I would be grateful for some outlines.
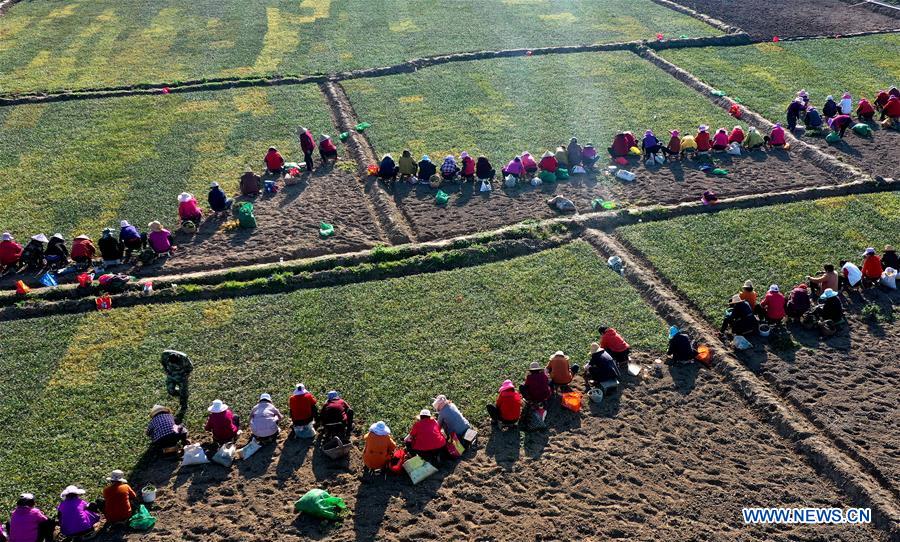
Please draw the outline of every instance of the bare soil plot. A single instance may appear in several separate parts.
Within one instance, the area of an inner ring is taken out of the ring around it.
[[[804,137],[805,142],[812,143],[840,159],[856,166],[869,174],[892,178],[900,178],[900,133],[894,130],[884,130],[872,122],[873,133],[872,137],[861,137],[849,130],[845,133],[845,137],[842,142],[832,145],[827,143],[823,137]]]

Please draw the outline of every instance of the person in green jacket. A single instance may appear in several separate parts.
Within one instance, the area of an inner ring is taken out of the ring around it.
[[[752,149],[759,148],[763,146],[765,142],[763,137],[758,131],[755,127],[749,127],[747,135],[745,140],[744,145],[747,149]]]
[[[418,165],[412,157],[410,151],[407,149],[403,151],[398,164],[399,168],[399,172],[401,180],[407,180],[412,177],[415,176],[418,170]]]

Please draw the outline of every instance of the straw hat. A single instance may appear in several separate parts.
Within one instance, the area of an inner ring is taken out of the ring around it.
[[[329,135],[323,134],[321,134],[320,137],[320,143],[325,141],[331,139]]]
[[[439,395],[434,398],[432,403],[432,407],[437,411],[439,411],[450,402],[445,395]]]
[[[186,192],[182,192],[178,197],[178,201],[181,203],[187,202],[191,200],[192,198],[191,194],[190,194]]]
[[[741,295],[736,294],[731,297],[729,304],[733,304],[732,305],[741,303],[743,301],[740,296]]]
[[[31,493],[21,493],[19,497],[20,500],[32,501],[36,500],[33,494]]]
[[[61,233],[57,232],[58,233],[54,233],[51,237],[51,239],[55,238],[56,239],[65,240],[64,236]]]
[[[48,238],[43,234],[41,233],[35,235],[31,237],[31,239],[39,242],[46,243],[48,242]]]
[[[9,241],[13,240],[13,239],[12,235],[8,232],[4,232],[0,238],[0,240],[5,241]]]
[[[529,371],[539,371],[543,369],[540,363],[536,361],[530,363],[529,367]]]
[[[210,185],[210,188],[215,188],[219,187],[219,184],[217,182],[213,181]]]
[[[749,289],[753,289],[755,287],[754,286],[751,280],[750,281],[749,279],[745,281],[743,285],[743,288]]]
[[[152,418],[159,414],[164,413],[171,413],[170,409],[162,405],[156,404],[151,408],[149,416]]]
[[[87,240],[91,239],[86,235],[82,234],[75,237],[74,240]]]
[[[419,414],[419,417],[431,417],[431,411],[428,409],[422,409]]]
[[[709,127],[706,125],[701,125],[697,128],[700,132],[704,132],[708,131]]]
[[[270,394],[268,393],[262,393],[259,397],[259,401],[265,401],[272,402],[272,398]]]
[[[549,157],[553,156],[553,154],[548,150],[543,153],[542,158]]]
[[[379,421],[370,425],[369,432],[370,432],[376,435],[383,436],[390,435],[391,431],[384,421]]]
[[[890,252],[895,251],[895,249],[892,245],[888,244],[886,246],[885,244],[884,251],[886,252]]]
[[[208,412],[213,413],[219,413],[224,412],[230,407],[226,404],[220,399],[215,399],[212,403],[210,407],[208,407]]]
[[[515,386],[511,380],[507,379],[501,385],[498,390],[498,392],[502,392],[509,389],[514,389]]]
[[[72,494],[77,495],[81,495],[85,494],[85,490],[79,488],[73,485],[69,485],[64,489],[60,495],[60,498],[63,499],[67,498],[68,495]]]
[[[124,471],[120,470],[113,470],[110,475],[110,476],[105,479],[109,482],[119,482],[124,484],[128,484]]]
[[[563,358],[568,361],[569,360],[569,356],[565,355],[563,351],[557,351],[552,355],[550,356],[550,360],[552,360],[556,358]]]
[[[833,290],[834,289],[828,288],[821,294],[820,299],[825,300],[825,299],[829,299],[835,297],[837,297],[838,293]]]

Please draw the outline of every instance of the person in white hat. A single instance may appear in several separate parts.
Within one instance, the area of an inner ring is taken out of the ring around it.
[[[338,158],[337,148],[329,135],[323,134],[320,137],[319,146],[319,150],[323,165],[327,166],[329,160],[336,162]]]
[[[123,471],[119,470],[113,470],[107,480],[108,484],[103,491],[104,504],[103,511],[107,524],[111,524],[122,523],[128,521],[132,515],[133,508],[138,504],[136,492],[130,487]]]
[[[0,274],[4,274],[9,269],[15,269],[18,265],[23,252],[23,247],[15,241],[12,235],[8,232],[4,232],[0,238]]]
[[[381,470],[388,464],[397,446],[391,435],[391,430],[382,420],[371,425],[367,434],[364,436],[365,444],[363,452],[363,461],[367,468],[374,470]]]
[[[289,407],[292,423],[295,427],[308,425],[318,418],[318,411],[317,400],[313,394],[308,391],[303,383],[297,383],[289,401]]]
[[[75,263],[85,265],[90,263],[97,253],[97,250],[91,239],[86,235],[82,234],[75,237],[73,241],[71,253],[71,258]]]
[[[33,236],[24,249],[20,257],[19,262],[20,267],[24,267],[29,271],[33,271],[41,269],[46,265],[45,250],[48,239],[44,234],[40,233]]]
[[[864,251],[861,271],[863,276],[863,283],[868,286],[879,284],[883,270],[881,258],[878,256],[874,247],[869,247]]]
[[[65,243],[65,239],[61,233],[55,233],[49,240],[45,253],[45,258],[48,264],[52,267],[59,268],[63,267],[68,263],[69,253],[68,249]]]
[[[767,321],[771,324],[777,325],[781,323],[785,317],[786,299],[784,295],[780,292],[780,287],[776,284],[772,284],[760,304],[761,308],[764,310]]]
[[[202,221],[202,212],[196,199],[191,193],[183,192],[178,197],[178,213],[179,217],[182,222],[191,222],[197,225]]]
[[[433,419],[430,410],[424,409],[420,411],[417,421],[413,425],[405,441],[408,448],[415,454],[420,456],[427,461],[433,461],[439,458],[446,445],[446,440],[437,421]]]
[[[57,508],[61,535],[65,537],[80,537],[93,533],[94,527],[100,519],[100,515],[94,511],[92,506],[81,497],[86,493],[83,489],[70,485],[63,490],[60,496],[62,501]]]
[[[208,202],[212,211],[217,214],[227,212],[232,208],[234,201],[231,197],[229,199],[217,182],[211,182],[210,189],[208,196]]]
[[[818,320],[821,328],[833,327],[834,324],[843,320],[843,308],[838,293],[828,287],[820,296],[820,303],[814,307],[813,314]]]
[[[204,430],[212,432],[213,440],[219,445],[234,441],[240,433],[239,428],[239,417],[235,416],[229,406],[219,399],[215,399],[207,410],[209,413]]]
[[[259,402],[254,407],[251,411],[249,420],[251,432],[253,436],[259,444],[266,444],[276,442],[279,431],[279,422],[283,419],[283,415],[273,403],[271,395],[267,393],[262,393],[259,398]]]
[[[548,374],[550,378],[552,387],[569,385],[579,370],[579,364],[569,364],[570,358],[561,351],[556,351],[549,359],[546,368]]]
[[[30,493],[22,493],[19,497],[15,509],[11,512],[9,520],[9,533],[6,534],[11,542],[22,541],[52,541],[56,523],[50,519],[37,507],[34,495]]]
[[[462,439],[471,426],[467,419],[463,416],[457,406],[444,395],[437,395],[433,401],[432,406],[437,413],[437,420],[440,427],[445,431],[446,435],[456,434],[459,439]]]
[[[147,241],[146,236],[141,234],[137,227],[133,226],[126,220],[121,220],[119,234],[118,238],[125,250],[124,261],[128,262],[131,258],[134,251],[140,252],[145,246]]]

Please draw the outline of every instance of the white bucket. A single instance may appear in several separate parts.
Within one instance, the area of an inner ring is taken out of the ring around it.
[[[151,503],[155,501],[156,497],[156,493],[157,491],[155,487],[146,487],[142,489],[141,494],[142,498],[145,503]]]
[[[771,330],[770,326],[766,324],[763,324],[759,326],[759,335],[762,337],[767,337],[771,334]]]

